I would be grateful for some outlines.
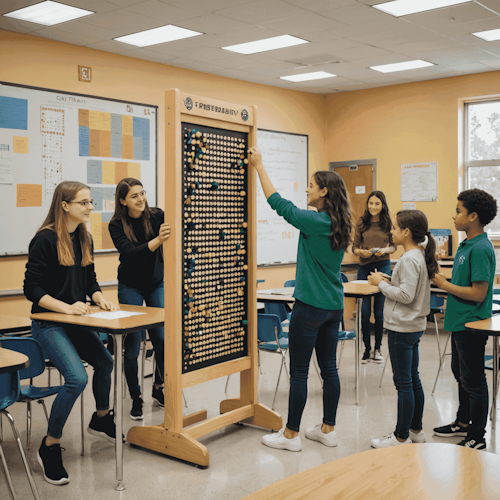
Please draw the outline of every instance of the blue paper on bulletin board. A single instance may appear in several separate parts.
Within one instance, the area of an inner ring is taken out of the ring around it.
[[[24,130],[27,130],[28,108],[28,103],[27,99],[14,98],[2,96],[0,96],[0,128]]]

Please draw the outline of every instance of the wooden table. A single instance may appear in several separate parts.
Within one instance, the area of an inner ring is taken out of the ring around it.
[[[0,314],[0,334],[20,333],[27,332],[31,331],[31,322],[29,318],[20,317]]]
[[[143,314],[123,318],[110,320],[84,316],[68,315],[56,313],[39,313],[31,315],[31,319],[45,321],[70,326],[77,326],[110,334],[114,342],[115,364],[114,378],[116,409],[116,478],[118,483],[115,489],[121,491],[125,489],[123,482],[123,443],[121,437],[123,433],[123,424],[122,419],[123,415],[122,386],[123,354],[123,341],[126,334],[135,332],[150,328],[156,328],[164,326],[164,309],[120,304],[120,311],[138,312]],[[92,307],[90,313],[105,312],[96,307]]]
[[[492,406],[490,416],[492,421],[491,426],[495,430],[498,386],[499,354],[499,345],[498,347],[500,332],[500,316],[493,316],[487,319],[466,323],[465,328],[469,331],[487,335],[493,337],[493,387]]]
[[[25,355],[21,353],[7,349],[1,347],[1,338],[0,340],[0,373],[8,373],[16,371],[21,370],[29,366],[29,358]]]
[[[410,444],[394,447],[376,449],[359,453],[321,465],[283,479],[247,496],[242,500],[297,500],[301,499],[328,500],[334,499],[351,500],[440,500],[463,499],[488,500],[499,498],[500,486],[500,456],[495,454],[463,447],[453,444],[433,443],[431,444]]]
[[[355,360],[355,383],[356,405],[359,405],[359,380],[360,358],[362,328],[361,324],[362,308],[362,298],[369,297],[380,293],[378,287],[372,286],[367,283],[362,283],[348,282],[343,284],[344,294],[345,297],[354,297],[356,300],[356,337]],[[257,299],[262,302],[271,301],[277,302],[292,303],[296,300],[293,296],[294,287],[263,290],[257,290]]]

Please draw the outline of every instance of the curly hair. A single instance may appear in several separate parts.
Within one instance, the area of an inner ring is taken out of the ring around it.
[[[328,192],[323,199],[323,210],[327,212],[331,220],[331,232],[330,237],[332,250],[346,250],[351,243],[353,238],[353,231],[354,227],[350,204],[348,191],[342,178],[338,173],[329,171],[319,171],[313,174],[320,189],[327,188]]]
[[[477,213],[480,222],[484,227],[491,222],[495,217],[497,213],[497,202],[490,194],[480,189],[475,188],[463,191],[458,195],[457,199],[462,202],[468,213]]]

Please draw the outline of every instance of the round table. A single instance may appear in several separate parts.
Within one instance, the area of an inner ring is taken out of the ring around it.
[[[25,355],[21,353],[0,347],[0,373],[7,373],[17,371],[25,368],[29,366],[29,358]],[[0,343],[1,345],[1,338]]]
[[[427,443],[425,444],[412,444],[371,450],[359,453],[318,466],[273,483],[247,496],[243,500],[296,500],[300,499],[329,500],[333,499],[352,500],[414,500],[419,499],[434,500],[462,499],[489,500],[499,497],[500,487],[500,455],[471,449],[451,444]]]

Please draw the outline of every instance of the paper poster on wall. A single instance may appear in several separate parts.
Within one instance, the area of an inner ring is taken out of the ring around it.
[[[437,182],[438,162],[427,162],[425,163],[410,163],[401,165],[401,201],[416,202],[433,201],[437,201]]]

